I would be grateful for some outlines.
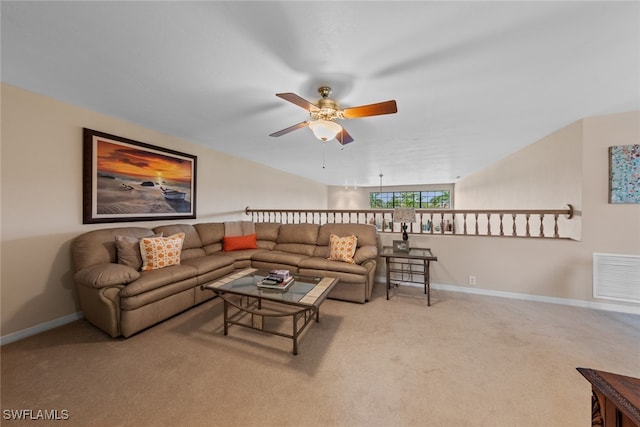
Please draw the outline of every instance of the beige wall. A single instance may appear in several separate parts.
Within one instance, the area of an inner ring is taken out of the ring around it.
[[[443,249],[454,255],[459,266],[453,271],[438,270],[436,279],[446,283],[449,276],[455,284],[466,285],[469,275],[477,275],[478,286],[497,290],[589,301],[595,301],[592,297],[592,256],[594,252],[640,255],[640,205],[608,205],[608,146],[640,143],[640,113],[634,112],[601,117],[587,118],[564,128],[486,169],[456,183],[457,208],[470,208],[474,206],[491,207],[536,208],[561,208],[569,202],[578,210],[578,217],[567,222],[573,226],[580,225],[581,230],[573,230],[580,241],[541,241],[480,238],[481,245],[467,238],[462,249],[454,241],[442,240]],[[598,300],[608,304],[619,304],[606,300]],[[507,206],[511,195],[514,205]]]
[[[585,119],[563,128],[479,172],[459,180],[455,185],[455,209],[564,209],[568,203],[574,205],[578,215],[572,220],[563,220],[562,226],[576,240],[542,240],[518,238],[432,236],[410,235],[411,245],[432,248],[439,261],[433,264],[432,281],[436,284],[460,287],[472,292],[523,294],[536,298],[557,298],[580,301],[587,305],[605,306],[623,311],[640,312],[639,305],[592,298],[592,256],[594,252],[640,255],[640,205],[608,205],[608,146],[640,143],[640,111]],[[368,205],[368,197],[361,195],[378,189],[347,190],[332,186],[329,191],[329,208],[365,209]],[[382,244],[390,245],[400,234],[381,234]],[[468,285],[469,276],[476,276],[476,286]],[[378,276],[383,277],[385,269],[380,266]]]
[[[248,218],[241,213],[247,205],[256,208],[294,208],[325,209],[327,205],[327,186],[208,149],[192,143],[91,111],[66,104],[6,85],[2,85],[1,174],[1,331],[3,336],[78,312],[74,296],[70,255],[70,240],[77,235],[93,229],[126,225],[155,226],[176,221],[159,221],[98,225],[82,225],[82,128],[85,127],[192,154],[198,155],[197,219],[189,222],[221,221],[227,219]],[[277,204],[272,197],[276,192],[279,196]]]
[[[477,281],[476,288],[574,300],[617,306],[623,311],[640,312],[638,305],[592,298],[592,256],[594,252],[640,255],[640,205],[608,205],[608,146],[640,143],[640,112],[634,112],[601,117],[587,118],[564,128],[482,171],[460,180],[456,185],[456,208],[563,208],[569,202],[578,210],[578,217],[568,222],[578,240],[558,241],[553,240],[507,239],[483,237],[430,237],[416,238],[414,242],[433,247],[439,258],[434,268],[433,282],[468,287],[468,275],[476,275]]]

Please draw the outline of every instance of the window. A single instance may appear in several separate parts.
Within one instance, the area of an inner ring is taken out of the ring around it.
[[[441,208],[445,209],[450,208],[450,190],[434,190],[430,191],[414,191],[392,192],[370,192],[370,208],[385,208],[408,207],[427,209],[434,209]]]

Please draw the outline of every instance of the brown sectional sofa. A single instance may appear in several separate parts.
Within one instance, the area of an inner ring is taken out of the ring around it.
[[[374,226],[363,224],[299,224],[255,223],[256,248],[231,251],[224,251],[225,223],[200,223],[195,225],[185,224],[166,225],[153,228],[133,227],[120,227],[90,231],[79,236],[72,243],[72,254],[76,271],[74,278],[77,285],[79,301],[85,319],[112,336],[129,336],[213,297],[213,292],[200,290],[200,286],[243,268],[251,267],[261,269],[285,269],[304,275],[338,277],[340,281],[328,297],[342,300],[363,303],[369,300],[373,286],[378,254],[378,235]],[[160,234],[168,236],[181,232],[185,234],[179,265],[141,272],[135,262],[116,242],[131,241]],[[342,237],[354,235],[358,238],[353,264],[329,259],[329,237],[332,233]]]

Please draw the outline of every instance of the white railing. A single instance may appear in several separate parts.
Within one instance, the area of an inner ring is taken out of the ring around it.
[[[463,210],[441,209],[416,209],[416,222],[407,224],[409,234],[435,234],[449,236],[478,236],[565,239],[570,237],[561,231],[561,225],[574,217],[574,208],[569,204],[567,209],[557,210]],[[347,210],[301,210],[253,209],[246,207],[245,212],[254,222],[301,223],[325,224],[330,223],[365,223],[375,225],[380,233],[401,233],[400,224],[392,222],[394,209]]]

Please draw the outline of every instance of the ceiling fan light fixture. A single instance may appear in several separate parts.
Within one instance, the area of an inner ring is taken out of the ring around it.
[[[327,141],[335,138],[338,133],[342,131],[342,127],[337,123],[332,121],[319,119],[314,121],[310,122],[308,126],[312,131],[316,138],[323,141]]]

